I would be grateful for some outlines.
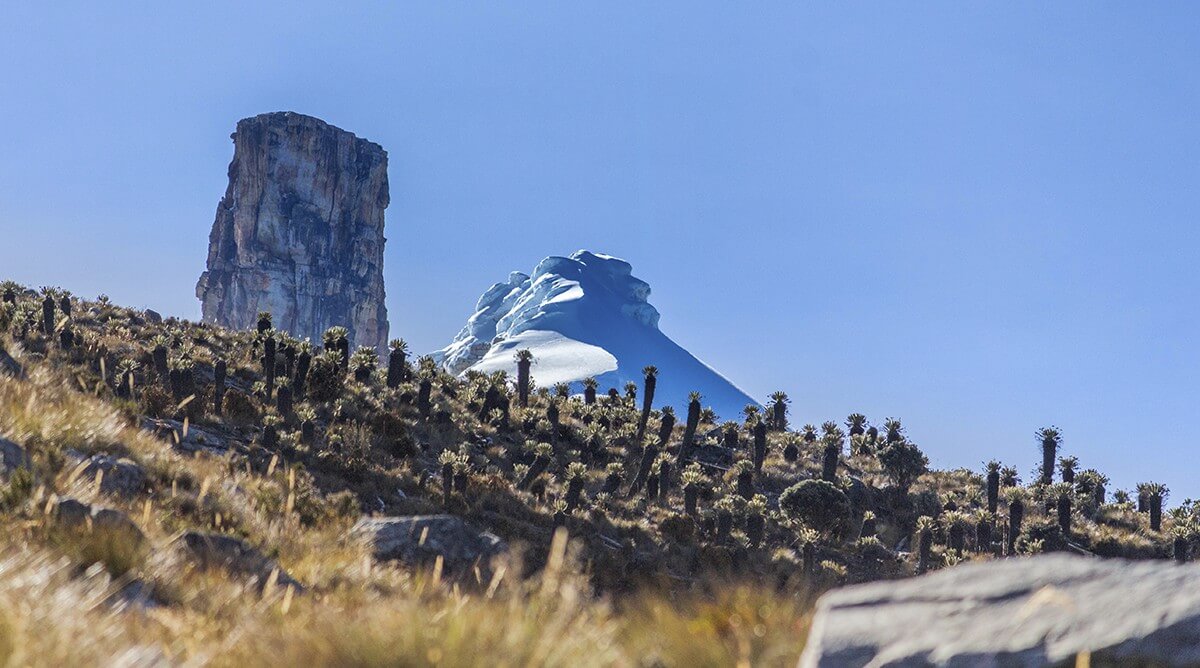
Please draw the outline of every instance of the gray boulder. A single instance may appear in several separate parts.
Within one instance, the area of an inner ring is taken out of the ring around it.
[[[60,526],[72,529],[86,528],[92,531],[100,531],[119,537],[128,544],[136,548],[142,547],[146,542],[146,537],[136,523],[123,512],[112,508],[95,507],[72,498],[63,498],[56,505],[55,516]]]
[[[178,549],[190,562],[203,569],[221,569],[236,575],[254,577],[261,586],[270,578],[272,572],[277,572],[276,581],[279,586],[290,586],[302,590],[302,585],[281,568],[276,561],[267,557],[244,541],[233,536],[208,532],[186,531],[175,542]]]
[[[90,505],[71,498],[67,498],[59,501],[56,507],[56,516],[57,520],[61,525],[72,528],[86,524],[91,516],[92,510]]]
[[[136,523],[123,512],[115,509],[94,507],[91,513],[92,525],[94,529],[101,530],[128,537],[139,543],[144,542],[145,536]]]
[[[104,493],[116,495],[125,498],[131,498],[137,495],[145,488],[146,476],[141,466],[128,458],[116,458],[102,454],[90,456],[84,463],[80,478],[87,480],[94,480],[97,474],[102,474],[100,489]]]
[[[0,438],[0,478],[4,477],[16,470],[20,468],[29,468],[29,458],[25,449],[19,445],[4,438]]]
[[[352,536],[369,542],[378,560],[398,560],[410,565],[432,564],[440,554],[443,559],[444,567],[450,571],[468,568],[478,562],[485,562],[507,550],[506,544],[493,534],[473,529],[459,517],[450,515],[362,518],[351,530]]]
[[[828,593],[820,599],[806,648],[800,662],[800,667],[893,666],[1043,666],[1072,661],[1080,653],[1089,652],[1094,665],[1200,666],[1200,564],[1179,565],[1162,561],[1103,560],[1064,554],[966,564],[918,578],[853,586]]]
[[[174,449],[189,454],[203,451],[211,453],[220,454],[229,448],[227,439],[207,430],[189,424],[185,434],[182,422],[170,419],[143,418],[142,423],[143,429],[170,443]]]

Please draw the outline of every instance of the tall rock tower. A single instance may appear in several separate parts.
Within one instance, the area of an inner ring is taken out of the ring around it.
[[[318,342],[326,328],[340,324],[349,329],[351,343],[383,350],[387,342],[388,326],[383,278],[384,212],[389,203],[386,151],[378,145],[312,117],[290,112],[275,112],[244,119],[237,124],[227,190],[219,205],[211,232],[206,269],[196,286],[204,321],[240,329],[254,327],[259,311],[270,311],[275,328]]]

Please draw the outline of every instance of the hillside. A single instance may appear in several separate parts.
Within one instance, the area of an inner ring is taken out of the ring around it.
[[[684,411],[642,410],[647,378],[614,396],[572,396],[570,388],[524,387],[517,367],[455,377],[427,358],[411,359],[399,341],[385,360],[367,348],[351,352],[343,330],[333,328],[322,342],[298,342],[260,321],[257,330],[235,331],[189,322],[8,283],[0,287],[0,527],[0,662],[42,665],[93,663],[305,664],[594,665],[795,665],[815,593],[847,583],[896,578],[961,562],[1057,550],[1136,558],[1184,558],[1195,540],[1196,507],[1190,501],[1164,515],[1165,488],[1145,485],[1139,502],[1104,489],[1104,476],[1066,457],[1058,431],[1044,428],[1025,452],[1001,453],[1023,468],[1042,461],[1049,479],[1020,484],[1015,468],[995,464],[982,471],[933,471],[895,419],[874,426],[862,416],[796,428],[782,393],[769,407],[721,417],[692,400]]]

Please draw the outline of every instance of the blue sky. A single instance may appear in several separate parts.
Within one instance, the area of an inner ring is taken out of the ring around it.
[[[803,7],[790,3],[327,3],[146,3],[0,7],[0,126],[6,129],[0,166],[0,275],[189,317],[200,314],[194,290],[232,150],[229,136],[238,118],[283,109],[311,114],[382,144],[389,152],[392,193],[385,272],[393,331],[422,351],[442,346],[456,333],[485,287],[548,256],[586,248],[626,258],[649,284],[666,333],[757,397],[788,390],[796,420],[818,422],[861,410],[875,421],[897,415],[938,466],[978,467],[993,456],[1029,472],[1038,461],[1034,430],[1055,423],[1065,432],[1065,450],[1125,487],[1150,478],[1170,484],[1176,500],[1200,494],[1192,459],[1200,361],[1195,345],[1200,191],[1200,7],[1193,3],[842,3]]]

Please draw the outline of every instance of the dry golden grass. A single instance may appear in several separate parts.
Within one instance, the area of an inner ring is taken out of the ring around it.
[[[30,371],[25,381],[0,377],[0,435],[26,445],[33,461],[37,486],[25,502],[0,516],[0,666],[123,665],[272,665],[637,666],[792,665],[799,655],[807,628],[808,600],[751,585],[723,584],[701,594],[635,593],[616,602],[593,594],[563,535],[554,540],[548,567],[536,578],[519,580],[517,563],[493,582],[453,584],[429,573],[373,563],[365,546],[345,537],[351,518],[328,514],[319,521],[302,522],[296,498],[306,494],[305,478],[281,467],[266,475],[239,470],[222,457],[187,457],[130,423],[112,404],[87,394],[49,367],[16,352]],[[304,594],[276,586],[261,587],[221,572],[203,572],[164,557],[180,529],[218,529],[244,536],[308,587]],[[152,487],[145,496],[128,500],[106,495],[65,461],[65,450],[126,456],[145,467]],[[146,552],[101,531],[57,527],[50,512],[59,495],[124,511],[147,534]],[[151,591],[153,603],[129,603],[121,592]]]
[[[583,579],[566,568],[553,568],[538,579],[469,593],[424,576],[401,575],[392,570],[375,577],[377,588],[354,584],[302,595],[279,589],[262,592],[213,573],[187,573],[173,584],[182,592],[172,605],[144,608],[119,606],[115,594],[127,580],[112,580],[98,567],[80,573],[75,564],[44,549],[26,546],[0,557],[0,665],[144,665],[167,664],[250,666],[285,665],[616,666],[794,665],[808,626],[804,602],[750,587],[730,586],[708,596],[672,600],[652,594],[632,597],[617,607],[587,595]]]

